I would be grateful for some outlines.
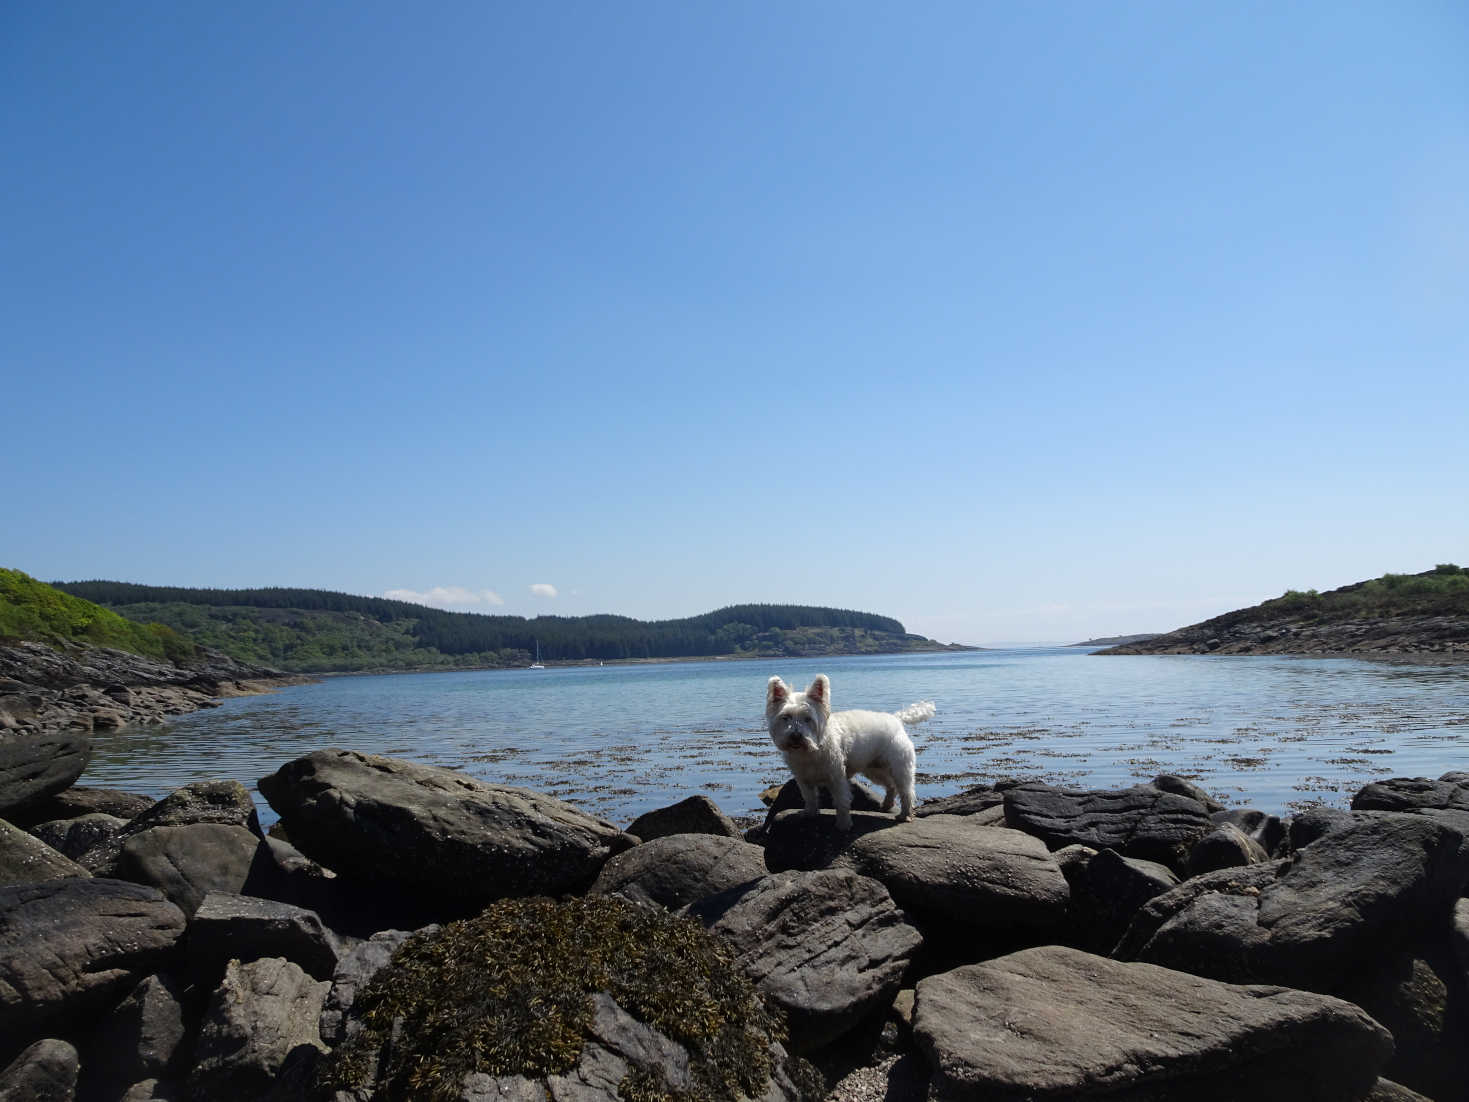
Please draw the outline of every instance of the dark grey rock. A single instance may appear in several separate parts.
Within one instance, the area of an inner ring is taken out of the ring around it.
[[[764,822],[746,833],[744,839],[756,844],[764,844],[778,817],[785,812],[795,809],[804,809],[804,802],[795,779],[790,779],[781,786],[774,800],[770,803]],[[860,781],[851,780],[852,811],[881,812],[882,799]],[[820,808],[826,810],[834,810],[829,791],[824,787],[819,790]]]
[[[709,898],[688,908],[688,913],[729,940],[738,962],[759,988],[788,1018],[791,1051],[806,1052],[821,1048],[892,1004],[908,964],[923,942],[918,932],[908,924],[884,887],[876,881],[844,870],[780,873]]]
[[[1435,1101],[1388,1079],[1380,1078],[1366,1097],[1363,1102],[1433,1102]]]
[[[23,1044],[62,1023],[70,1030],[85,1028],[91,1018],[116,1003],[145,977],[163,967],[185,928],[184,914],[156,890],[140,885],[98,878],[78,878],[0,887],[0,1048],[8,1042]]]
[[[1189,875],[1194,876],[1226,868],[1232,868],[1261,863],[1270,859],[1264,848],[1232,823],[1222,823],[1194,843],[1189,855]]]
[[[326,1046],[335,1047],[361,1028],[360,1023],[351,1018],[350,1012],[358,993],[391,958],[393,953],[414,933],[433,933],[438,926],[429,926],[420,931],[393,930],[380,932],[356,944],[340,959],[331,979],[331,985],[324,1002],[320,1020],[320,1034]]]
[[[213,986],[231,958],[246,962],[263,958],[283,958],[296,964],[315,979],[330,980],[347,946],[326,926],[315,912],[274,901],[221,891],[212,891],[205,895],[191,918],[185,948],[192,975]]]
[[[132,837],[157,827],[177,827],[207,824],[240,827],[260,838],[262,834],[253,800],[243,785],[235,781],[203,781],[193,783],[175,791],[132,819],[117,834],[85,852],[78,862],[99,876],[119,876],[118,864],[123,848]]]
[[[165,1080],[149,1079],[133,1084],[116,1102],[180,1102],[184,1096],[182,1088],[175,1081]]]
[[[1151,786],[1161,791],[1168,792],[1188,797],[1202,804],[1210,814],[1225,811],[1224,806],[1199,786],[1185,779],[1174,775],[1164,774],[1156,777],[1150,782]]]
[[[1314,807],[1300,813],[1290,820],[1287,832],[1287,848],[1289,852],[1299,851],[1327,834],[1354,824],[1358,819],[1352,812],[1340,809],[1323,807]]]
[[[602,868],[589,894],[620,895],[629,899],[676,909],[718,892],[763,877],[767,873],[764,850],[740,839],[703,834],[683,834],[658,838],[612,857]]]
[[[1038,940],[1064,927],[1070,892],[1059,865],[1041,841],[1020,831],[977,824],[968,816],[936,815],[857,836],[842,859],[844,865],[885,885],[896,903],[923,928],[965,934],[1019,931]]]
[[[1229,809],[1210,814],[1215,826],[1229,824],[1236,827],[1252,840],[1260,845],[1267,855],[1276,856],[1286,838],[1286,825],[1279,817],[1254,809]]]
[[[853,810],[850,829],[846,831],[837,830],[835,811],[823,810],[816,816],[808,817],[800,810],[785,810],[770,820],[764,839],[765,862],[768,871],[812,870],[828,867],[845,853],[855,840],[867,834],[892,829],[901,824],[890,813]]]
[[[83,1046],[82,1096],[90,1098],[120,1098],[136,1083],[181,1074],[187,1054],[185,1044],[189,1027],[184,984],[169,973],[149,976],[99,1022]]]
[[[30,827],[30,833],[67,857],[75,861],[93,847],[115,836],[126,824],[126,820],[104,813],[89,813],[72,818],[45,821]]]
[[[0,1098],[8,1102],[73,1102],[79,1073],[79,1057],[76,1049],[64,1040],[50,1038],[37,1041],[26,1048],[0,1072]]]
[[[1351,802],[1351,810],[1410,811],[1425,809],[1450,809],[1469,812],[1469,782],[1448,779],[1432,780],[1424,778],[1394,778],[1368,784],[1359,791]],[[1462,774],[1447,774],[1446,777],[1456,777]]]
[[[1206,874],[1152,900],[1139,913],[1117,953],[1221,979],[1288,983],[1317,990],[1329,989],[1347,962],[1406,943],[1426,930],[1444,928],[1469,872],[1460,834],[1422,815],[1373,813],[1323,835],[1287,861]]]
[[[85,877],[90,875],[86,870],[41,840],[0,818],[0,885],[27,883],[66,877]]]
[[[695,795],[670,806],[645,813],[628,825],[627,832],[646,842],[671,835],[702,834],[738,838],[741,832],[731,819],[707,796]]]
[[[211,997],[199,1036],[194,1065],[187,1082],[192,1096],[214,1102],[257,1102],[269,1094],[292,1053],[300,1047],[324,1052],[318,1022],[330,982],[312,980],[299,966],[282,959],[263,959],[244,964],[231,960],[221,984]]]
[[[1122,937],[1139,909],[1151,899],[1177,886],[1180,879],[1164,865],[1135,858],[1125,858],[1112,849],[1096,853],[1088,850],[1083,853],[1072,853],[1069,859],[1061,863],[1071,889],[1071,914],[1073,935],[1080,946],[1099,953],[1108,954]],[[1067,847],[1055,856],[1083,849],[1079,847]]]
[[[13,812],[65,790],[79,778],[91,756],[91,737],[85,732],[68,731],[34,734],[0,730],[0,816],[8,820],[20,817]]]
[[[935,815],[970,815],[997,807],[1003,807],[1004,798],[1003,789],[996,786],[981,784],[952,795],[924,801],[916,810],[915,815],[920,818]]]
[[[1154,966],[1121,963],[1057,945],[1024,951],[921,980],[916,989],[914,1035],[934,1068],[930,1097],[936,1100],[1127,1100],[1188,1099],[1192,1102],[1304,1102],[1339,1102],[1367,1094],[1391,1052],[1391,1037],[1358,1007],[1342,1000],[1279,987],[1229,985]]]
[[[133,835],[126,840],[115,866],[119,878],[156,887],[187,915],[191,917],[209,892],[240,892],[249,877],[261,839],[243,827],[212,823],[197,823],[184,826],[159,826]]]
[[[23,810],[15,814],[11,821],[25,829],[33,829],[37,824],[57,820],[74,819],[93,814],[104,814],[128,821],[152,807],[156,802],[154,798],[118,790],[73,785],[58,794],[27,804]]]
[[[1205,806],[1190,797],[1144,785],[1117,791],[1066,790],[1037,782],[1027,782],[1005,791],[1006,824],[1041,838],[1052,849],[1078,843],[1164,864],[1182,874],[1186,871],[1189,848],[1214,827]]]
[[[591,884],[607,858],[636,844],[631,836],[558,800],[525,789],[484,783],[450,770],[342,750],[324,750],[296,760],[259,782],[260,789],[281,816],[294,846],[343,876],[371,882],[381,890],[408,893],[430,905],[467,913],[503,897],[582,891]]]

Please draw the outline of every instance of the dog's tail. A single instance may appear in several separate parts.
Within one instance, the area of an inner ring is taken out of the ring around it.
[[[936,711],[933,701],[920,701],[894,714],[904,725],[917,724],[933,717]]]

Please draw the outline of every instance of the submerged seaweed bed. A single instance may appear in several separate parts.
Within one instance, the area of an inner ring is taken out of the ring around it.
[[[831,675],[835,706],[897,709],[923,697],[937,701],[938,715],[912,731],[918,755],[920,799],[940,796],[1009,776],[1087,787],[1124,787],[1166,772],[1193,779],[1225,802],[1280,813],[1315,804],[1342,806],[1363,784],[1390,776],[1431,776],[1469,766],[1469,668],[1393,666],[1359,661],[1168,656],[1097,659],[1069,647],[1046,650],[764,662],[710,663],[342,678],[235,701],[164,727],[98,736],[88,782],[160,795],[192,780],[215,776],[252,782],[298,754],[331,745],[458,768],[480,779],[546,791],[621,824],[689,794],[705,793],[732,816],[760,814],[759,792],[787,776],[760,718],[765,678],[775,673],[802,685],[819,671]]]

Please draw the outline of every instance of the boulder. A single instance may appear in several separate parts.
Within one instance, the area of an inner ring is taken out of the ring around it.
[[[246,962],[263,958],[281,958],[291,961],[317,980],[330,980],[347,946],[324,925],[317,913],[287,904],[223,891],[212,891],[205,895],[192,917],[185,944],[190,970],[197,980],[214,985],[231,958]]]
[[[835,811],[823,810],[816,816],[808,817],[800,810],[785,810],[769,820],[764,839],[765,862],[768,870],[774,872],[797,870],[808,871],[828,867],[844,855],[854,841],[870,833],[890,830],[901,824],[888,813],[855,811],[851,815],[851,827],[848,831],[837,830]]]
[[[1216,826],[1213,830],[1195,842],[1190,850],[1188,864],[1189,875],[1194,876],[1222,869],[1261,863],[1270,859],[1264,848],[1233,823],[1226,822]]]
[[[343,876],[370,882],[380,890],[408,893],[428,906],[468,913],[504,897],[580,892],[590,885],[608,858],[636,844],[631,836],[556,799],[521,788],[484,783],[451,770],[341,750],[324,750],[299,758],[259,781],[259,788],[284,821],[293,845]]]
[[[98,878],[76,878],[0,887],[0,1048],[43,1036],[49,1028],[63,1023],[69,1031],[85,1027],[91,1017],[115,1004],[146,976],[162,968],[186,927],[183,913],[156,890],[140,885]]]
[[[705,897],[767,875],[764,850],[737,837],[722,837],[709,834],[680,834],[658,838],[612,857],[604,866],[589,891],[596,895],[617,895],[639,902],[652,903],[674,910]]]
[[[148,977],[99,1022],[83,1044],[82,1097],[115,1099],[124,1095],[133,1084],[146,1080],[164,1078],[182,1073],[187,1050],[185,1044],[189,1029],[185,984],[168,972]]]
[[[1223,812],[1225,807],[1199,786],[1185,779],[1174,775],[1164,774],[1156,777],[1150,782],[1152,787],[1164,792],[1169,792],[1187,797],[1200,803],[1212,814]]]
[[[1016,830],[977,824],[968,816],[936,815],[857,836],[841,859],[843,865],[881,882],[921,929],[971,938],[975,935],[1018,935],[1030,944],[1038,943],[1065,925],[1070,892],[1060,867],[1042,841]]]
[[[44,821],[29,828],[31,834],[67,857],[75,861],[93,847],[115,836],[126,824],[126,820],[106,813],[89,813],[72,818]]]
[[[1207,807],[1191,797],[1145,785],[1117,791],[1066,790],[1035,781],[1013,787],[1005,791],[1006,824],[1038,837],[1053,849],[1079,843],[1099,850],[1111,848],[1121,855],[1159,862],[1184,875],[1191,846],[1213,828]]]
[[[74,783],[84,770],[91,753],[91,737],[84,732],[68,731],[35,734],[0,730],[0,818],[20,818],[14,812],[64,790]]]
[[[730,942],[738,962],[760,991],[787,1016],[792,1051],[808,1052],[826,1045],[892,1004],[908,964],[923,943],[918,931],[908,924],[886,889],[877,881],[843,870],[780,873],[711,897],[688,908],[688,912]]]
[[[638,817],[627,827],[627,833],[635,836],[645,842],[671,835],[703,834],[737,838],[742,834],[734,822],[707,796],[695,795],[668,807],[650,811]]]
[[[259,838],[262,834],[253,800],[243,785],[235,781],[203,781],[190,784],[169,794],[132,819],[112,837],[85,852],[79,861],[95,875],[116,877],[123,848],[132,837],[157,827],[177,827],[207,824],[243,828]]]
[[[119,790],[73,785],[58,794],[29,803],[20,811],[15,813],[11,821],[25,829],[31,830],[37,824],[54,820],[73,819],[92,814],[105,814],[125,821],[130,820],[153,806],[156,801],[151,797]]]
[[[188,1084],[192,1096],[214,1102],[255,1102],[268,1096],[287,1061],[298,1049],[325,1051],[317,1025],[330,982],[313,980],[298,965],[276,957],[243,964],[232,960],[206,1011]]]
[[[73,1102],[79,1073],[79,1056],[74,1046],[63,1040],[50,1038],[37,1041],[26,1048],[0,1072],[0,1098],[10,1102]]]
[[[916,987],[914,1034],[934,1069],[930,1097],[937,1100],[1105,1100],[1188,1099],[1192,1102],[1304,1102],[1335,1102],[1362,1097],[1371,1089],[1392,1050],[1391,1036],[1359,1008],[1343,1000],[1274,986],[1234,986],[1150,965],[1122,963],[1061,946],[1047,945],[922,979]]]
[[[86,870],[41,840],[0,818],[0,885],[35,882],[65,877],[86,877],[90,875]]]
[[[1112,849],[1098,853],[1074,854],[1070,859],[1060,862],[1071,890],[1071,915],[1073,936],[1079,946],[1103,954],[1110,953],[1124,934],[1139,909],[1151,899],[1177,886],[1181,881],[1171,870],[1162,864],[1122,856]],[[1069,847],[1056,853],[1057,858],[1084,847]]]
[[[1329,989],[1347,962],[1403,944],[1425,930],[1444,926],[1469,872],[1458,833],[1421,815],[1376,813],[1326,833],[1288,860],[1205,874],[1153,899],[1139,912],[1117,954],[1228,980],[1279,982],[1315,989]]]
[[[1469,811],[1469,781],[1464,774],[1450,773],[1436,781],[1423,778],[1393,778],[1367,784],[1351,800],[1351,810],[1410,811],[1430,809]]]
[[[1211,820],[1217,826],[1228,824],[1235,826],[1252,840],[1260,845],[1267,855],[1277,855],[1286,837],[1286,825],[1279,817],[1254,809],[1230,809],[1211,813]]]
[[[177,827],[155,827],[127,838],[115,866],[118,878],[156,887],[188,916],[192,917],[203,899],[209,892],[240,892],[249,876],[262,840],[244,827],[212,823],[196,823]]]
[[[1379,1078],[1372,1090],[1365,1098],[1363,1102],[1433,1102],[1435,1101],[1388,1079]]]
[[[804,809],[804,800],[795,779],[790,779],[781,786],[773,801],[769,803],[766,817],[762,824],[745,833],[746,841],[763,845],[778,816],[793,809]],[[880,813],[883,799],[859,781],[852,780],[850,784],[852,799],[851,807],[854,812],[867,811]],[[822,787],[819,791],[820,809],[834,810],[829,790]]]

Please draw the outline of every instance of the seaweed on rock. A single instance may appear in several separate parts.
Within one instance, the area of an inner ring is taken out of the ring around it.
[[[605,992],[628,1014],[687,1049],[692,1090],[672,1088],[656,1068],[631,1067],[618,1092],[633,1102],[667,1099],[688,1102],[760,1095],[774,1073],[772,1043],[785,1040],[781,1017],[771,1012],[724,945],[695,922],[614,898],[526,898],[497,902],[477,916],[410,938],[358,996],[353,1012],[364,1027],[337,1049],[322,1070],[319,1087],[359,1092],[375,1083],[374,1099],[459,1099],[467,1075],[549,1077],[573,1070],[591,1034],[594,995]],[[815,1074],[810,1068],[793,1070],[798,1080]]]

